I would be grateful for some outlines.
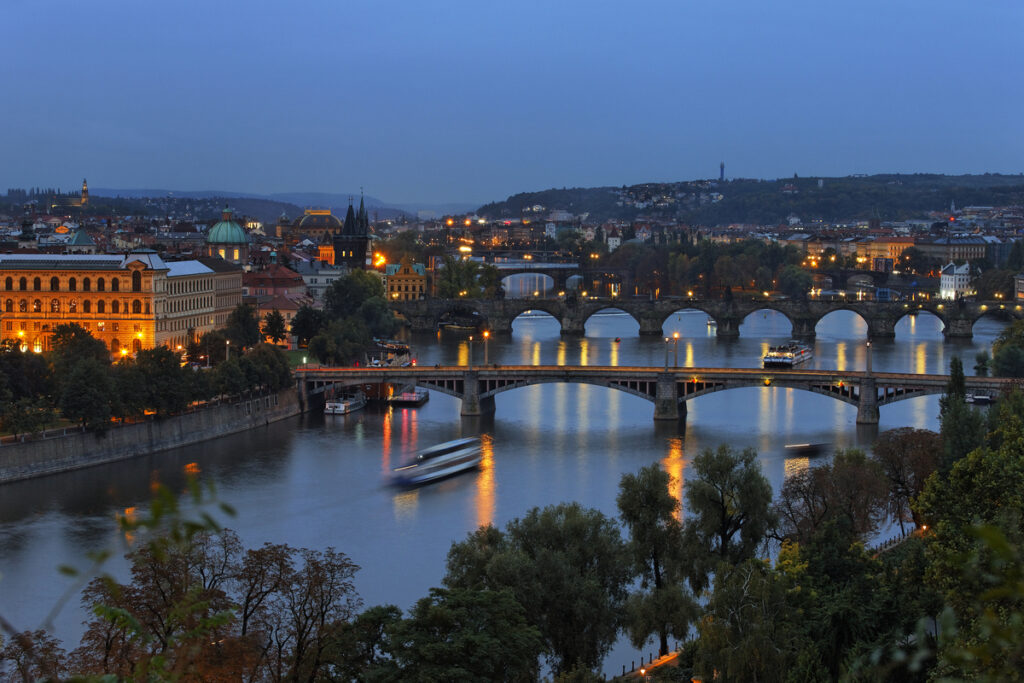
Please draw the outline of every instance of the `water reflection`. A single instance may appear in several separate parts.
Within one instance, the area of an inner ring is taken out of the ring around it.
[[[476,527],[489,525],[493,523],[496,503],[496,489],[494,473],[494,449],[493,436],[489,434],[482,434],[481,439],[481,447],[482,459],[475,482],[476,490]]]
[[[683,484],[685,468],[685,463],[683,451],[683,439],[679,437],[674,437],[667,440],[668,453],[660,462],[662,469],[670,476],[669,490],[672,496],[682,503],[683,499]],[[675,515],[679,521],[683,521],[683,510],[685,506],[681,504]]]

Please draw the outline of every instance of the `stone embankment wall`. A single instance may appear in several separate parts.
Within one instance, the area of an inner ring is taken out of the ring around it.
[[[101,435],[87,432],[78,432],[54,438],[37,439],[3,445],[0,449],[0,484],[112,462],[192,444],[258,427],[299,414],[303,410],[297,390],[292,388],[270,395],[211,406],[186,414],[116,427]]]

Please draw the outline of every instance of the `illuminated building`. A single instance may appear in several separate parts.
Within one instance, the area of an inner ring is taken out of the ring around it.
[[[141,250],[124,255],[90,255],[0,254],[0,287],[3,299],[0,320],[0,338],[17,340],[23,348],[39,352],[49,349],[53,329],[60,324],[77,323],[106,345],[112,353],[131,352],[162,345],[174,348],[187,343],[190,338],[223,325],[228,315],[241,300],[241,269],[218,260],[209,265],[202,261],[165,262],[152,250]]]
[[[385,286],[388,300],[400,301],[420,299],[426,297],[427,287],[427,280],[425,268],[422,264],[413,264],[405,257],[400,264],[391,264],[386,266]]]
[[[245,231],[232,217],[232,210],[225,206],[222,213],[222,219],[209,229],[206,240],[207,244],[205,252],[207,256],[220,258],[233,263],[247,266],[249,262],[249,240]]]

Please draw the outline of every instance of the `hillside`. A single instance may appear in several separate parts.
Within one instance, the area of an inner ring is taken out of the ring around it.
[[[556,189],[516,194],[501,202],[490,203],[477,209],[480,215],[494,217],[542,217],[554,210],[564,210],[575,215],[587,214],[590,221],[615,219],[630,220],[643,216],[707,225],[722,225],[735,223],[778,224],[794,214],[805,221],[820,220],[830,222],[877,217],[888,221],[922,216],[931,211],[945,211],[953,201],[960,207],[972,205],[1024,205],[1024,176],[992,175],[880,174],[834,178],[790,178],[774,180],[733,179],[722,182],[703,180],[615,187]]]

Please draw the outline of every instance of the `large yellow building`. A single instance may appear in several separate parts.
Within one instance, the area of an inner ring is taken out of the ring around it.
[[[241,268],[217,261],[208,265],[206,261],[164,262],[154,251],[141,251],[122,255],[0,254],[0,294],[3,298],[0,316],[0,340],[15,339],[25,348],[39,352],[49,349],[53,329],[59,324],[78,323],[106,344],[112,353],[128,353],[161,345],[177,348],[203,333],[222,325],[228,314],[241,300]]]

